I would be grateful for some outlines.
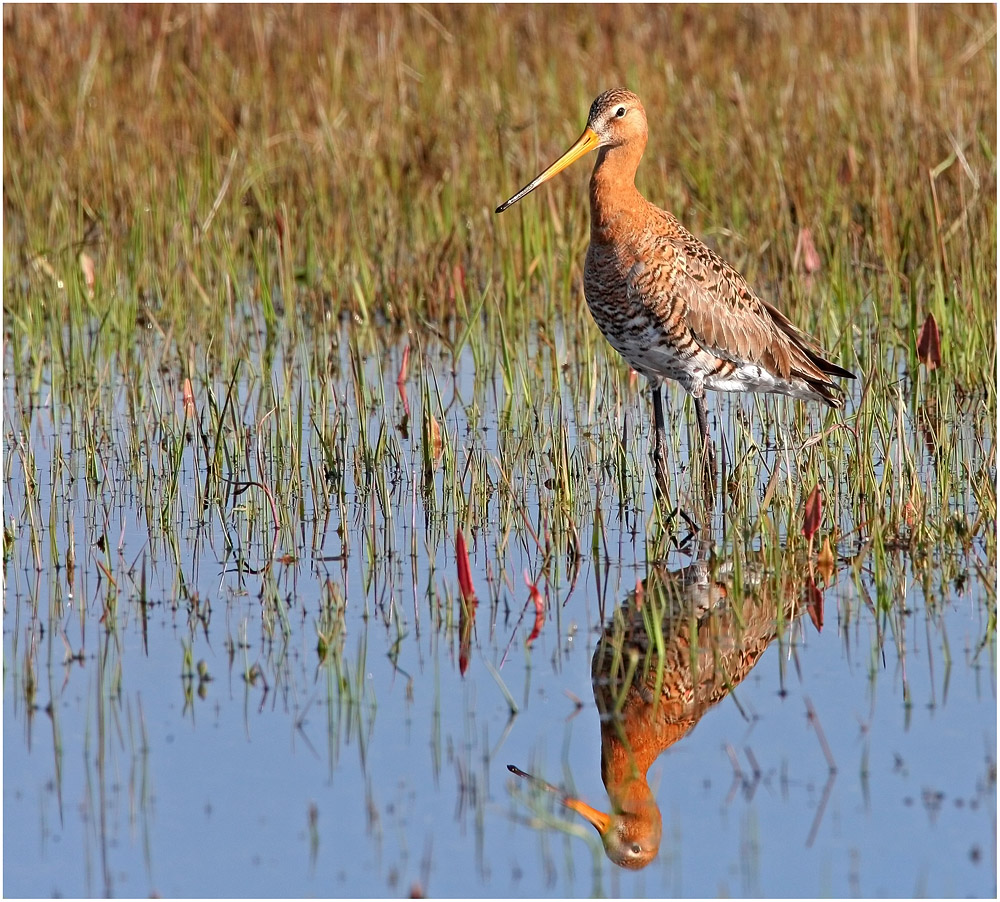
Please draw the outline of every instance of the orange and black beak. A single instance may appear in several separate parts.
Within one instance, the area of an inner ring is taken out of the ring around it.
[[[513,765],[507,765],[510,772],[529,781],[545,791],[559,795],[563,805],[575,811],[591,823],[598,831],[603,838],[612,823],[610,815],[595,809],[578,799],[567,795],[561,790],[546,781],[525,772]]]
[[[558,159],[532,181],[496,209],[496,213],[502,212],[542,184],[553,177],[581,157],[599,145],[601,139],[595,131],[588,126],[577,141]]]
[[[562,800],[564,805],[582,816],[592,824],[603,838],[611,825],[611,818],[609,814],[596,810],[585,803],[581,800],[570,797],[566,797]]]

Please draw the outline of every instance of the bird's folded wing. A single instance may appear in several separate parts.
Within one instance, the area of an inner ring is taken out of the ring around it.
[[[699,345],[717,357],[735,362],[761,365],[783,378],[788,378],[794,365],[798,365],[780,322],[771,315],[767,306],[751,290],[741,275],[710,249],[673,221],[669,232],[657,236],[647,258],[657,273],[652,280],[649,272],[644,273],[644,294],[669,293],[669,298],[652,296],[646,298],[646,305],[674,321],[682,322]],[[812,375],[810,361],[805,360],[806,367]]]

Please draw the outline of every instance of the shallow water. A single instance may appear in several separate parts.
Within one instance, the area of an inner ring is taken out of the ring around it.
[[[996,699],[995,570],[973,493],[952,482],[947,507],[969,524],[980,522],[961,555],[928,558],[865,546],[833,483],[826,502],[842,536],[832,576],[812,591],[805,558],[736,539],[729,514],[716,510],[699,543],[655,543],[646,453],[646,398],[636,389],[616,405],[603,382],[577,396],[543,368],[530,403],[511,400],[500,377],[483,379],[468,348],[454,361],[436,345],[413,350],[423,368],[409,379],[407,404],[395,385],[404,347],[352,359],[343,334],[327,398],[313,395],[296,347],[248,367],[236,383],[233,406],[246,429],[246,469],[273,483],[308,472],[279,514],[284,527],[272,544],[267,498],[257,486],[201,508],[207,469],[196,438],[177,449],[164,422],[185,422],[180,381],[147,365],[148,386],[136,394],[118,377],[76,397],[4,381],[5,528],[4,701],[4,895],[399,896],[415,891],[436,896],[814,896],[993,896],[996,892]],[[747,659],[718,678],[727,688],[680,715],[654,705],[650,717],[670,720],[666,733],[629,721],[655,746],[647,778],[663,826],[658,851],[643,870],[622,869],[606,857],[596,830],[551,794],[509,773],[512,763],[606,812],[601,721],[591,662],[617,612],[620,627],[645,615],[654,650],[634,664],[669,684],[698,650],[714,662],[733,648]],[[993,426],[980,435],[971,416],[956,424],[958,455],[972,467],[990,465]],[[677,497],[691,496],[684,410],[672,391]],[[464,526],[478,606],[462,607],[456,561],[456,530]],[[302,422],[299,458],[290,463],[260,425],[285,414],[291,433]],[[738,451],[737,410],[760,432],[759,407],[720,403],[716,427]],[[443,459],[424,469],[425,409],[439,412]],[[562,469],[539,421],[567,436],[572,486],[559,488]],[[759,500],[780,453],[764,437],[752,495]],[[193,389],[199,414],[211,393],[225,398],[228,378],[218,376]],[[629,457],[614,471],[612,437],[625,426]],[[936,481],[933,455],[911,444],[929,486]],[[340,445],[324,449],[314,424],[333,422]],[[544,606],[539,620],[524,575],[537,582]],[[747,654],[756,614],[767,623]],[[567,518],[579,540],[567,543]]]

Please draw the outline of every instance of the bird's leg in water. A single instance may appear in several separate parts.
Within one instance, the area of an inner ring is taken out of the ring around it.
[[[707,495],[714,495],[714,491],[716,472],[716,463],[714,443],[711,438],[705,404],[703,395],[694,395],[694,401],[695,409],[702,443],[704,483]]]
[[[660,383],[650,381],[650,387],[652,392],[654,419],[653,457],[657,483],[660,490],[665,492],[668,483],[667,479],[666,456],[666,442],[665,427]]]
[[[654,413],[654,434],[652,456],[654,462],[656,495],[658,501],[667,498],[668,479],[667,475],[665,426],[661,390],[662,386],[651,382]],[[686,544],[701,528],[684,510],[677,506],[666,514],[665,521],[671,529],[675,517],[679,514],[687,524],[691,531],[678,547]]]

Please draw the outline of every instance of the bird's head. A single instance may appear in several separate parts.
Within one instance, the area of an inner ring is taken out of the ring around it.
[[[596,98],[590,109],[587,125],[580,137],[563,155],[527,185],[497,208],[496,212],[501,213],[539,186],[550,179],[594,148],[611,148],[628,145],[638,147],[640,152],[645,147],[647,136],[647,121],[645,111],[639,98],[633,93],[623,88],[614,88],[603,93]]]

